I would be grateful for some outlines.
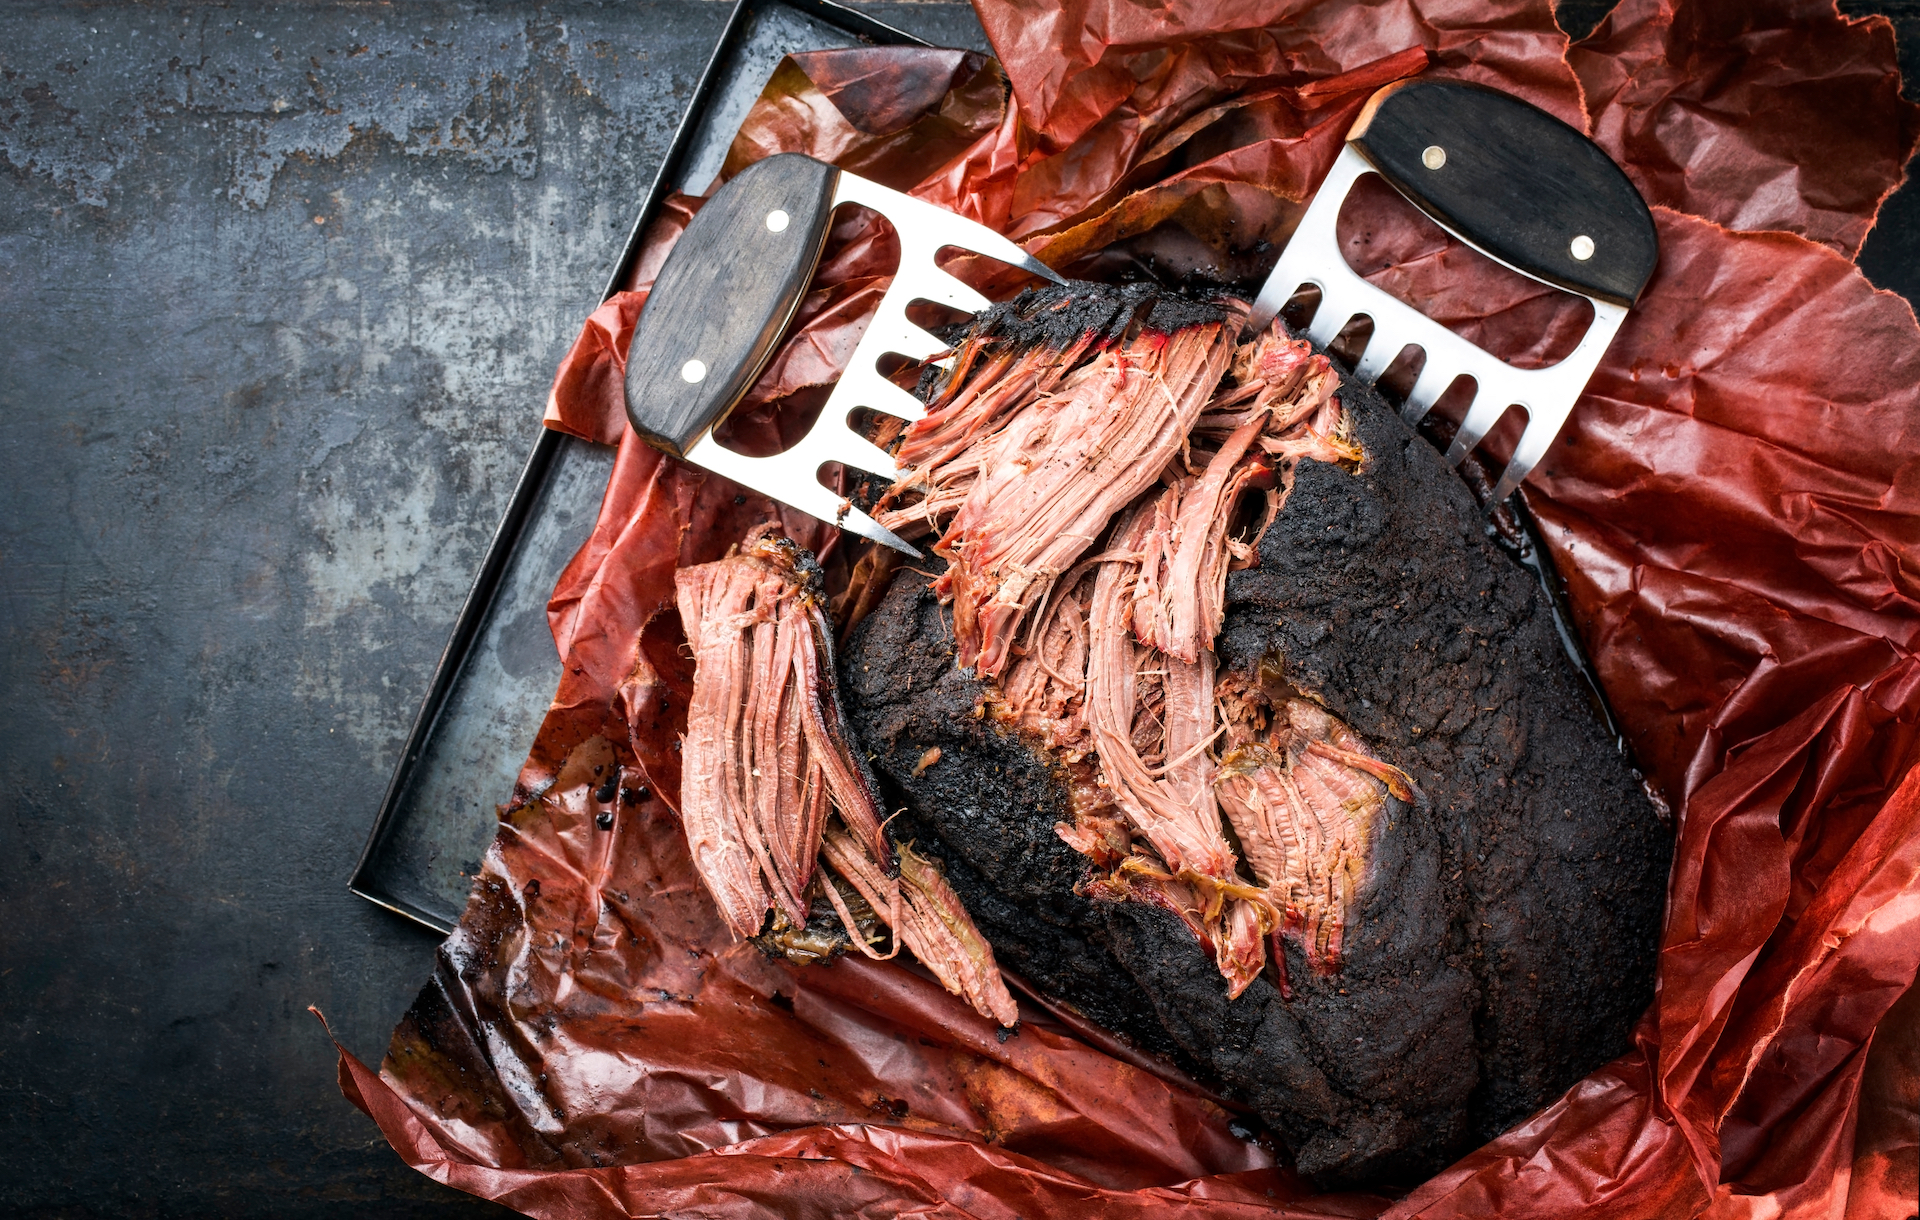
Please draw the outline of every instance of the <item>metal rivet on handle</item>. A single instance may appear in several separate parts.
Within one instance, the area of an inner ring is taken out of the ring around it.
[[[1446,164],[1447,156],[1446,150],[1438,145],[1431,145],[1424,150],[1421,157],[1423,165],[1430,170],[1439,170]]]
[[[702,381],[707,374],[707,367],[700,359],[686,361],[681,370],[682,379],[691,384],[696,384]]]
[[[768,213],[765,220],[766,226],[771,232],[778,233],[783,232],[788,226],[790,222],[789,214],[783,210],[775,209]]]
[[[1582,234],[1574,237],[1570,244],[1570,251],[1574,259],[1585,262],[1590,259],[1595,252],[1595,243],[1590,236]]]

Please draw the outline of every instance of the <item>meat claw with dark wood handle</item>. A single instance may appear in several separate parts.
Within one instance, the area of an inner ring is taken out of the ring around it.
[[[1474,401],[1446,456],[1456,466],[1513,405],[1525,410],[1528,424],[1495,489],[1495,503],[1504,499],[1530,472],[1562,427],[1604,352],[1655,269],[1659,247],[1650,212],[1637,190],[1607,154],[1574,128],[1518,98],[1481,86],[1449,80],[1412,79],[1375,93],[1349,133],[1348,141],[1256,300],[1252,322],[1262,328],[1300,288],[1311,283],[1322,293],[1308,333],[1324,346],[1358,313],[1371,317],[1374,329],[1354,372],[1361,380],[1374,381],[1409,344],[1422,348],[1426,361],[1402,412],[1409,423],[1418,422],[1446,388],[1463,375],[1475,381]],[[1376,173],[1443,228],[1479,252],[1534,280],[1587,297],[1595,312],[1591,325],[1571,355],[1547,368],[1520,369],[1497,358],[1361,278],[1347,266],[1334,233],[1340,207],[1356,180]]]
[[[1001,235],[957,215],[800,154],[777,154],[744,169],[703,205],[672,249],[644,305],[629,348],[625,386],[628,417],[637,434],[650,444],[834,524],[912,555],[919,552],[818,481],[819,467],[836,461],[892,479],[898,476],[892,457],[849,428],[850,413],[862,407],[912,421],[925,415],[920,402],[879,373],[876,362],[887,353],[922,361],[946,345],[906,318],[906,306],[920,299],[975,313],[990,304],[982,294],[935,266],[941,248],[957,246],[1056,282],[1061,278]],[[722,446],[711,435],[758,378],[795,313],[818,263],[833,209],[844,202],[872,207],[894,226],[901,249],[899,269],[814,427],[792,449],[770,457],[749,457]]]

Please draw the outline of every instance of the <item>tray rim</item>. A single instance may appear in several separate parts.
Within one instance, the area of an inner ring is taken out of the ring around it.
[[[524,464],[441,653],[347,885],[348,892],[445,936],[456,925],[399,895],[384,891],[372,875],[398,818],[398,807],[439,727],[441,717],[497,597],[562,447],[576,438],[543,426]],[[927,41],[833,0],[736,0],[704,68],[598,299],[603,303],[617,292],[641,253],[645,232],[659,213],[688,154],[695,135],[712,102],[720,77],[754,15],[778,7],[841,29],[866,45],[931,46]]]

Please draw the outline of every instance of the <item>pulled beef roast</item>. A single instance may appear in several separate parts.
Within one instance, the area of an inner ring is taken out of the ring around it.
[[[677,603],[696,666],[685,736],[680,814],[696,872],[733,935],[800,962],[828,959],[849,945],[877,959],[875,925],[892,929],[892,957],[903,944],[952,992],[1006,1027],[1019,1018],[991,951],[936,862],[886,838],[870,774],[843,735],[820,572],[811,555],[763,524],[723,559],[676,573]],[[843,936],[833,936],[828,911],[839,919]],[[815,868],[823,858],[835,877]]]
[[[1364,879],[1377,806],[1399,773],[1356,745],[1339,750],[1328,734],[1296,733],[1260,691],[1227,691],[1237,719],[1225,724],[1213,641],[1220,625],[1228,570],[1252,559],[1252,540],[1236,535],[1246,490],[1264,488],[1268,523],[1295,461],[1307,455],[1358,463],[1334,389],[1339,381],[1327,359],[1277,329],[1240,344],[1244,305],[1185,301],[1142,284],[1123,290],[1083,284],[1031,291],[978,317],[929,391],[928,416],[905,427],[897,451],[903,474],[885,496],[881,519],[898,529],[934,531],[933,553],[952,562],[931,587],[952,609],[959,664],[991,683],[990,713],[1093,781],[1058,833],[1103,873],[1087,884],[1111,900],[1153,903],[1183,918],[1238,996],[1265,968],[1269,936],[1316,934],[1315,966],[1331,966],[1356,886]],[[1235,778],[1253,785],[1232,795],[1248,858],[1282,866],[1270,875],[1246,875],[1224,824],[1216,777],[1222,740],[1236,752]],[[1325,857],[1319,869],[1285,867],[1290,855]]]
[[[1117,516],[1097,555],[1047,579],[1058,599],[1020,604],[1046,620],[1007,626],[998,679],[958,660],[990,655],[953,637],[952,578],[901,576],[851,635],[841,661],[848,716],[876,769],[897,837],[943,856],[948,879],[1003,963],[1040,991],[1251,1106],[1272,1124],[1304,1172],[1326,1185],[1418,1179],[1518,1120],[1625,1047],[1629,1028],[1651,997],[1652,964],[1671,842],[1633,773],[1592,711],[1534,578],[1493,545],[1467,488],[1373,391],[1348,384],[1334,403],[1291,372],[1259,444],[1287,461],[1273,469],[1269,524],[1231,518],[1258,549],[1227,564],[1220,528],[1187,529],[1220,553],[1199,583],[1200,599],[1177,615],[1152,584],[1154,521],[1177,521],[1180,501],[1216,503],[1251,480],[1213,459],[1253,447],[1242,435],[1252,365],[1275,369],[1307,349],[1278,333],[1237,353],[1236,379],[1195,419],[1219,423],[1208,447]],[[1101,695],[1099,649],[1125,646],[1119,672],[1145,683],[1126,752],[1149,742],[1142,773],[1164,787],[1195,760],[1234,833],[1225,867],[1185,866],[1125,801],[1128,784],[1078,732]],[[1087,678],[1053,721],[1007,716],[1028,657],[1047,669],[1051,634]],[[1219,726],[1200,744],[1179,750],[1176,703],[1195,681],[1213,702],[1195,723]],[[1275,429],[1303,397],[1292,424],[1344,410],[1339,426]],[[1302,850],[1301,827],[1330,827],[1329,808],[1344,824]],[[1224,606],[1207,606],[1206,588],[1224,573]],[[1260,974],[1260,940],[1275,961]]]
[[[696,667],[683,752],[682,818],[695,868],[729,928],[740,939],[758,934],[776,905],[795,926],[809,920],[809,894],[830,808],[855,830],[886,870],[894,863],[869,778],[838,733],[830,648],[817,564],[810,555],[763,525],[723,560],[680,570],[675,576],[678,607]]]

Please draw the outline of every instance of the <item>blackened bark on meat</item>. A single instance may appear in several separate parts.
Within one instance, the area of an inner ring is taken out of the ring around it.
[[[870,752],[890,805],[907,805],[894,830],[940,841],[951,881],[1005,965],[1109,1029],[1258,1109],[1286,1138],[1301,1169],[1332,1183],[1418,1177],[1440,1166],[1461,1146],[1467,1099],[1476,1082],[1472,980],[1449,956],[1450,917],[1460,890],[1442,875],[1444,853],[1424,808],[1400,806],[1374,857],[1349,936],[1347,961],[1339,975],[1315,976],[1298,945],[1285,945],[1294,997],[1290,1003],[1264,978],[1230,1002],[1217,964],[1178,917],[1140,903],[1092,902],[1072,891],[1087,875],[1088,860],[1062,843],[1053,825],[1071,820],[1066,776],[1027,741],[975,713],[987,690],[954,667],[954,644],[938,603],[921,580],[901,580],[848,641],[843,682],[853,727]],[[915,774],[920,759],[936,746],[940,761]]]
[[[1450,948],[1455,892],[1444,870],[1444,852],[1428,806],[1396,804],[1387,829],[1377,840],[1366,885],[1349,920],[1343,965],[1338,974],[1316,975],[1298,943],[1282,941],[1293,999],[1284,999],[1270,978],[1257,979],[1238,999],[1228,1000],[1212,960],[1193,946],[1191,933],[1173,916],[1138,904],[1106,905],[1110,944],[1177,1043],[1208,1068],[1201,1076],[1257,1108],[1281,1133],[1302,1172],[1330,1186],[1420,1180],[1463,1150],[1468,1099],[1478,1080],[1473,1023],[1475,985]]]
[[[1387,759],[1409,772],[1431,803],[1451,874],[1460,874],[1457,950],[1481,991],[1475,1039],[1483,1080],[1469,1107],[1473,1134],[1482,1139],[1499,1132],[1626,1047],[1630,1027],[1651,1000],[1653,963],[1672,844],[1632,771],[1594,714],[1556,635],[1548,604],[1531,575],[1495,549],[1466,487],[1378,396],[1348,384],[1342,391],[1369,462],[1358,477],[1311,460],[1299,463],[1288,504],[1262,542],[1259,566],[1229,577],[1227,624],[1218,644],[1224,666],[1281,665],[1287,682],[1314,695]]]
[[[1277,699],[1301,695],[1322,703],[1419,788],[1413,803],[1393,800],[1347,928],[1337,973],[1317,974],[1294,939],[1283,941],[1291,999],[1264,977],[1230,1000],[1217,964],[1179,917],[1141,903],[1094,903],[1071,892],[1089,862],[1060,842],[1053,824],[1071,821],[1068,776],[1029,743],[980,712],[988,690],[955,668],[950,627],[921,579],[901,579],[850,639],[842,661],[849,716],[872,755],[890,806],[907,805],[915,833],[941,842],[954,884],[1003,962],[1043,990],[1261,1111],[1286,1142],[1301,1170],[1324,1186],[1417,1181],[1515,1121],[1627,1046],[1628,1027],[1651,997],[1652,959],[1671,844],[1628,767],[1591,714],[1533,579],[1481,534],[1481,517],[1460,482],[1372,391],[1350,384],[1339,391],[1367,460],[1360,474],[1306,459],[1253,567],[1228,577],[1225,628],[1215,644],[1221,673],[1260,679]]]
[[[1224,321],[1227,311],[1220,305],[1170,293],[1157,284],[1145,282],[1114,286],[1100,283],[1074,282],[1063,285],[1044,285],[1025,290],[1012,299],[989,307],[972,322],[958,328],[953,338],[972,337],[991,340],[1015,349],[1044,347],[1063,352],[1089,334],[1102,343],[1121,342],[1143,329],[1169,334],[1188,327]]]

